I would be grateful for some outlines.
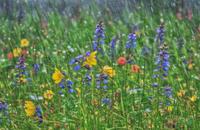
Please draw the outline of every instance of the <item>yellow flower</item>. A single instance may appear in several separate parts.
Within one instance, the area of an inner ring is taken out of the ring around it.
[[[193,103],[194,102],[197,100],[197,96],[193,95],[195,96],[190,97],[190,99]]]
[[[19,78],[19,82],[22,83],[26,83],[27,82],[27,78],[26,80],[25,76],[23,76]]]
[[[191,63],[188,64],[188,69],[191,69],[189,70],[193,69],[193,64]]]
[[[22,53],[22,49],[20,48],[15,48],[13,51],[14,58],[15,57],[19,57],[21,54]]]
[[[20,43],[20,46],[23,47],[28,47],[29,45],[29,41],[26,39],[22,39]]]
[[[179,97],[183,97],[185,94],[185,90],[179,90],[181,91],[177,92],[177,96]]]
[[[140,36],[141,34],[141,32],[139,31],[137,31],[135,32],[136,36]]]
[[[80,88],[76,88],[77,94],[79,97],[81,93],[81,92]]]
[[[25,111],[27,116],[31,117],[34,116],[36,109],[36,108],[33,102],[31,101],[25,101],[25,107],[24,105]]]
[[[56,84],[59,84],[62,80],[64,77],[64,76],[61,72],[61,71],[56,68],[55,67],[55,72],[53,73],[52,78]]]
[[[173,110],[173,106],[168,106],[167,109],[168,112],[172,112]]]
[[[54,94],[52,90],[47,90],[43,95],[45,99],[51,100],[52,99]]]
[[[115,76],[115,71],[112,67],[106,66],[104,66],[103,69],[103,73],[109,75],[111,77]]]
[[[94,51],[96,52],[92,52],[88,57],[87,55],[85,62],[84,60],[83,66],[88,65],[90,67],[95,66],[97,63],[96,57],[97,51]]]

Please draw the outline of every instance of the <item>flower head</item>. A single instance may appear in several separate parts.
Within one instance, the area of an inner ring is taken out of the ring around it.
[[[33,102],[31,101],[25,101],[25,107],[24,105],[25,111],[27,116],[31,117],[34,116],[35,112],[36,112],[36,108]]]
[[[99,24],[97,24],[94,34],[93,49],[95,51],[102,51],[101,43],[102,44],[104,44],[105,35],[104,31],[103,24],[101,21]]]
[[[160,45],[164,43],[164,36],[165,32],[164,28],[164,24],[162,23],[158,29],[156,30],[157,34],[156,37],[156,41],[159,42]]]
[[[36,109],[36,113],[35,111],[36,115],[37,119],[38,118],[39,123],[42,123],[43,121],[42,111],[40,106],[37,106]]]
[[[127,62],[125,57],[119,57],[117,61],[118,65],[125,65],[126,63]]]
[[[36,74],[40,69],[40,65],[38,64],[33,64],[33,70]]]
[[[108,66],[104,66],[103,69],[103,73],[106,74],[111,77],[115,76],[115,74],[116,74],[114,69],[113,68]]]
[[[190,101],[195,102],[197,100],[197,96],[196,95],[192,95],[194,96],[190,97]]]
[[[56,84],[59,84],[62,80],[64,77],[63,73],[58,69],[56,67],[55,70],[52,76],[52,78]]]
[[[88,57],[87,55],[85,62],[84,60],[83,66],[89,65],[88,66],[90,67],[95,66],[97,63],[96,57],[97,51],[92,52]]]
[[[8,108],[8,107],[7,103],[3,102],[0,101],[0,112],[3,111],[7,110]]]
[[[126,48],[129,48],[127,49],[132,48],[136,48],[136,43],[137,45],[136,41],[137,37],[135,33],[132,33],[128,35],[128,40],[126,44]]]
[[[134,73],[139,73],[140,71],[140,67],[139,66],[135,64],[136,65],[132,65],[131,67],[131,71]]]
[[[28,47],[29,45],[29,41],[26,39],[22,39],[20,42],[20,46],[23,47]]]
[[[43,95],[45,99],[50,100],[52,99],[54,94],[52,90],[47,90],[46,93],[45,91]]]
[[[13,55],[14,57],[18,57],[21,56],[22,50],[21,48],[15,48],[13,51]]]
[[[108,105],[111,104],[111,99],[109,98],[103,98],[102,100],[102,104]]]
[[[168,106],[167,109],[168,112],[172,112],[173,110],[173,106]]]
[[[7,58],[10,60],[13,58],[13,54],[14,53],[10,52],[7,54]]]
[[[81,89],[80,88],[76,88],[77,94],[79,97],[81,93]]]
[[[177,92],[177,96],[179,97],[183,97],[185,94],[185,90],[179,90],[181,91]]]
[[[191,70],[193,69],[194,63],[193,65],[192,60],[190,60],[188,64],[188,69]]]

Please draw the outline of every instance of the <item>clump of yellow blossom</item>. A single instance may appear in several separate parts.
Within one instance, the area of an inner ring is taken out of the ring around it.
[[[115,76],[115,74],[116,74],[114,69],[111,67],[106,65],[106,66],[103,67],[103,73],[106,74],[111,77]]]
[[[21,83],[26,83],[27,81],[27,80],[24,75],[22,77],[21,75],[18,82]]]
[[[43,95],[45,99],[50,100],[53,98],[54,94],[52,90],[47,90],[46,93],[45,91]]]
[[[183,97],[185,94],[185,90],[182,90],[182,89],[178,92],[177,93],[178,98],[179,97]]]
[[[63,73],[58,69],[56,67],[55,70],[52,76],[52,78],[56,84],[59,84],[62,80],[64,77]]]
[[[88,57],[87,55],[85,62],[84,60],[83,66],[88,65],[90,67],[95,66],[97,63],[96,57],[97,51],[92,52]]]
[[[172,112],[173,110],[173,106],[168,106],[167,109],[168,112]]]
[[[197,100],[197,96],[196,95],[192,95],[194,96],[190,97],[190,101],[195,102]]]
[[[193,64],[191,63],[188,64],[188,69],[191,70],[193,69]]]
[[[21,56],[22,50],[21,48],[15,48],[13,51],[13,55],[14,57],[18,57]]]
[[[79,97],[81,93],[81,89],[80,88],[76,88],[77,94]]]
[[[29,41],[26,39],[22,39],[20,42],[20,46],[23,47],[28,47],[29,45]]]
[[[24,108],[27,116],[31,117],[34,116],[36,109],[36,108],[33,102],[31,101],[25,101],[25,105]]]

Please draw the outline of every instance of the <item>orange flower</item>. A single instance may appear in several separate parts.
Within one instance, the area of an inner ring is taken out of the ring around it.
[[[131,71],[134,73],[139,73],[140,71],[140,67],[139,66],[135,64],[136,65],[132,65],[131,67]]]
[[[117,61],[118,65],[125,65],[126,63],[126,58],[124,57],[119,57]]]

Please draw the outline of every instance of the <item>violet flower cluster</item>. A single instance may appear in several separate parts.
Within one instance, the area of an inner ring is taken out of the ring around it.
[[[8,108],[8,104],[5,102],[0,101],[0,126],[2,122],[6,120],[5,119],[8,121],[9,121]]]
[[[165,31],[164,28],[164,24],[161,24],[159,28],[156,30],[157,34],[156,36],[156,40],[160,45],[164,43],[164,35]]]
[[[102,43],[103,45],[105,41],[104,42],[105,38],[105,35],[103,25],[101,21],[96,27],[94,34],[93,49],[94,51],[98,51],[102,53],[103,53]]]
[[[96,88],[99,89],[104,89],[102,90],[107,91],[108,87],[107,85],[109,81],[109,76],[105,74],[96,74]]]
[[[31,79],[26,77],[28,76],[28,74],[26,70],[25,58],[26,57],[22,55],[22,56],[19,57],[19,61],[18,61],[16,66],[17,72],[17,74],[15,75],[17,79],[17,83],[24,83],[28,81],[29,80]]]

